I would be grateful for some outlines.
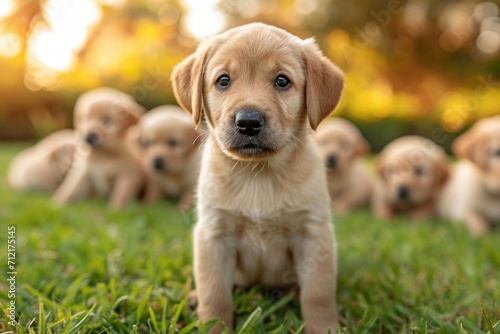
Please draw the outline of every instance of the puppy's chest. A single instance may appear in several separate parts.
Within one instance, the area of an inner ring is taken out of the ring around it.
[[[170,196],[179,196],[181,195],[183,191],[183,187],[182,180],[180,176],[159,176],[161,177],[157,177],[155,181],[158,182],[158,183],[165,195]]]
[[[112,187],[116,180],[122,173],[123,168],[123,164],[119,162],[111,161],[107,162],[105,161],[101,161],[97,164],[91,165],[90,170],[92,186],[94,190],[97,194],[101,196],[106,195],[110,192]]]
[[[283,285],[282,279],[282,275],[293,268],[293,244],[297,242],[298,236],[302,234],[300,225],[293,225],[293,220],[289,219],[271,221],[265,220],[256,221],[248,218],[244,219],[240,218],[239,222],[234,225],[234,243],[237,259],[235,277],[236,285],[247,286],[260,282],[271,285]]]
[[[498,197],[492,197],[488,195],[484,190],[477,195],[477,197],[475,201],[478,211],[481,212],[494,222],[500,223],[500,205]]]
[[[252,178],[245,178],[241,180],[234,179],[222,186],[218,185],[203,188],[201,196],[206,196],[210,202],[227,212],[255,222],[275,221],[281,219],[290,212],[306,208],[308,205],[308,199],[304,197],[299,187],[289,187],[289,185],[280,183],[275,179],[264,176]]]

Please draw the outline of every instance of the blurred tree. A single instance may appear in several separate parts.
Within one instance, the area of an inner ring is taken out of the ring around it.
[[[129,93],[148,108],[165,103],[175,103],[169,79],[172,68],[196,47],[197,40],[218,30],[256,21],[260,21],[281,27],[303,38],[314,36],[326,54],[344,70],[346,75],[346,89],[338,113],[357,122],[377,148],[401,133],[418,133],[430,137],[435,129],[451,132],[459,131],[475,119],[500,112],[500,22],[498,2],[471,0],[410,0],[357,0],[353,2],[333,0],[122,0],[1,0],[15,4],[3,19],[0,11],[0,138],[25,138],[37,133],[41,136],[57,128],[71,125],[71,109],[79,93],[95,86],[106,85],[115,87]],[[387,127],[383,138],[379,132]]]

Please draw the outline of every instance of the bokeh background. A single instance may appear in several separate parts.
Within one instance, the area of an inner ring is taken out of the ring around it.
[[[171,87],[170,76],[173,67],[195,49],[200,40],[207,36],[241,24],[258,21],[276,25],[304,38],[314,36],[327,56],[344,70],[347,78],[345,93],[337,113],[356,122],[377,152],[392,139],[405,134],[418,134],[432,139],[447,148],[455,136],[477,119],[500,113],[500,26],[499,3],[476,0],[447,1],[443,0],[358,0],[352,1],[330,0],[15,0],[0,0],[0,140],[36,140],[55,130],[72,126],[71,114],[75,100],[83,91],[99,86],[111,86],[128,93],[147,108],[175,102]]]

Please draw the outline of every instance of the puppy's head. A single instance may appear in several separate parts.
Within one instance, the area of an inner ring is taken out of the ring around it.
[[[449,173],[448,168],[448,161],[444,150],[431,141],[422,137],[416,136],[407,136],[398,139],[389,144],[381,153],[378,159],[378,171],[388,190],[388,197],[391,202],[396,203],[404,203],[416,205],[422,204],[433,199],[448,177]]]
[[[90,147],[94,149],[113,149],[122,140],[127,129],[138,122],[144,111],[142,107],[135,102],[131,96],[111,88],[97,88],[81,95],[76,102],[74,118],[75,129],[80,137]]]
[[[469,160],[476,164],[484,174],[483,180],[483,185],[488,192],[496,196],[500,195],[500,115],[488,118],[479,121],[469,130],[456,139],[453,143],[452,150],[455,155],[460,158]]]
[[[364,155],[369,152],[370,148],[369,144],[363,137],[359,130],[350,122],[344,119],[336,118],[323,121],[319,126],[314,136],[315,141],[317,145],[319,153],[328,171],[335,172],[341,172],[349,168],[355,159]]]
[[[323,56],[312,40],[302,40],[278,28],[258,23],[254,23],[230,30],[206,41],[194,53],[175,68],[172,76],[175,95],[180,104],[191,114],[195,123],[199,125],[203,111],[219,146],[226,155],[241,160],[264,159],[277,153],[287,146],[294,145],[295,136],[305,131],[306,118],[313,129],[334,110],[339,100],[343,86],[343,76],[339,69]]]
[[[137,140],[143,151],[143,161],[146,165],[146,168],[155,173],[176,173],[182,170],[188,161],[191,155],[197,147],[199,133],[196,131],[193,123],[189,116],[180,108],[173,106],[162,106],[153,109],[145,114],[140,121],[137,127]]]

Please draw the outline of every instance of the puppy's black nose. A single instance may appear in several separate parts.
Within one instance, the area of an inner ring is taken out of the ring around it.
[[[88,132],[85,137],[85,141],[90,145],[94,147],[98,145],[99,141],[99,136],[97,133],[93,132]]]
[[[332,154],[328,156],[326,160],[326,164],[327,168],[335,168],[337,165],[338,161],[337,156],[336,156]]]
[[[159,157],[155,157],[152,162],[152,164],[153,168],[159,171],[161,171],[165,170],[165,163],[163,159]]]
[[[399,199],[406,200],[409,198],[410,192],[409,188],[406,186],[399,186],[397,194]]]
[[[253,136],[257,134],[264,125],[264,119],[260,112],[256,110],[252,109],[245,109],[239,111],[236,113],[235,122],[236,127],[239,133],[249,136]]]

